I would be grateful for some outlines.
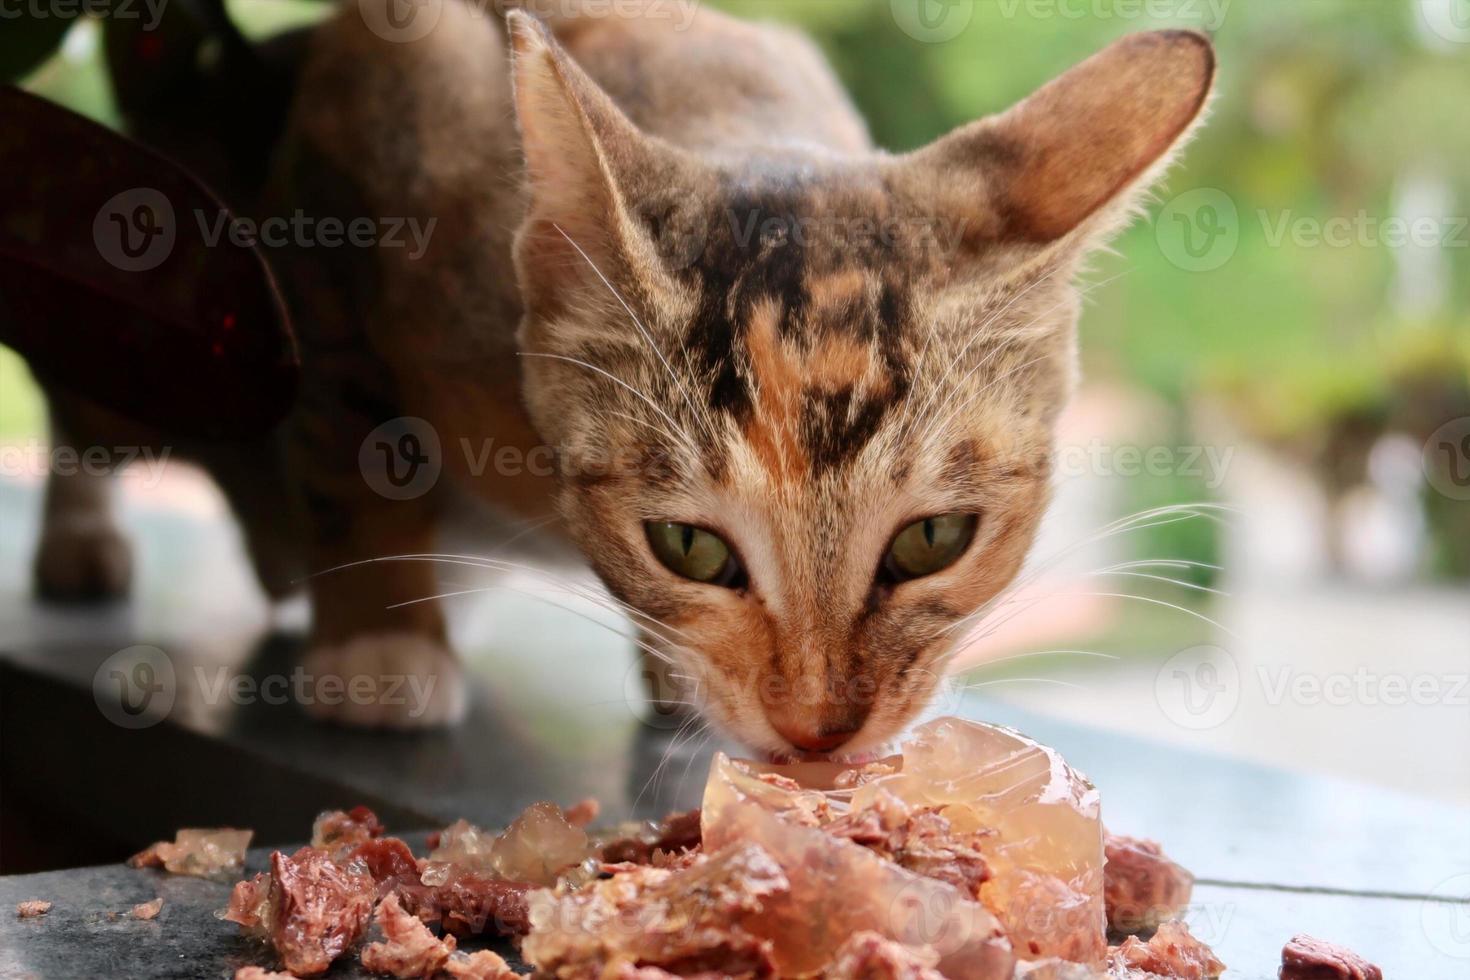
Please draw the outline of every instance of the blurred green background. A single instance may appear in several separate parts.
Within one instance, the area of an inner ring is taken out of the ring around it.
[[[1423,441],[1441,422],[1470,413],[1470,231],[1458,217],[1470,211],[1470,29],[1462,29],[1453,0],[1003,0],[723,0],[718,4],[743,15],[797,22],[824,45],[883,146],[911,149],[964,122],[1004,107],[1121,34],[1161,26],[1208,30],[1218,43],[1222,72],[1212,121],[1162,192],[1152,220],[1141,221],[1095,266],[1094,281],[1110,280],[1092,296],[1082,343],[1089,379],[1111,379],[1153,394],[1176,445],[1190,441],[1200,411],[1218,412],[1243,434],[1309,467],[1330,497],[1344,494],[1363,478],[1372,445],[1386,433],[1401,432]],[[59,52],[24,77],[25,86],[106,123],[116,124],[96,22],[72,25]],[[1201,217],[1189,208],[1166,212],[1171,199],[1199,187],[1222,192],[1229,205],[1214,212],[1236,229],[1205,262],[1177,261],[1188,223]],[[44,413],[15,356],[0,351],[0,439],[42,432]],[[320,18],[331,5],[314,0],[236,0],[229,6],[249,35],[262,36]],[[1470,541],[1463,513],[1430,493],[1424,498],[1428,518],[1445,532],[1424,558],[1426,575],[1470,575],[1470,558],[1445,537]],[[1211,499],[1212,489],[1185,475],[1130,481],[1136,507]],[[1211,563],[1218,555],[1208,528],[1170,525],[1144,547]],[[1383,221],[1425,217],[1442,241],[1433,247],[1388,245]],[[1310,236],[1334,218],[1346,239],[1329,244]],[[5,68],[23,68],[12,49]]]

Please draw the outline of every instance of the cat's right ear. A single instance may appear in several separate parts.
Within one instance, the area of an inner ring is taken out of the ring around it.
[[[679,163],[671,148],[642,133],[587,74],[567,56],[545,26],[532,15],[512,10],[506,19],[513,42],[515,103],[521,135],[530,200],[516,244],[517,269],[528,305],[547,313],[574,304],[616,303],[611,287],[637,291],[656,257],[629,201],[644,184],[666,182]]]
[[[977,243],[1079,254],[1119,230],[1200,123],[1214,84],[1216,61],[1210,40],[1200,33],[1172,30],[1129,35],[1057,78],[1005,112],[967,125],[925,148],[897,160],[896,174],[931,211],[965,219],[968,236]]]

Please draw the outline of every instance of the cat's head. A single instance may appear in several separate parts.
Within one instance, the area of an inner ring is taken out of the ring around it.
[[[1085,254],[1118,230],[1200,119],[1212,85],[1215,59],[1205,38],[1177,31],[1127,37],[1003,114],[968,125],[915,154],[850,157],[766,152],[741,162],[703,160],[640,132],[532,20],[516,19],[517,101],[532,197],[515,256],[528,311],[522,329],[527,404],[539,432],[564,454],[563,510],[582,550],[708,716],[749,746],[775,754],[869,751],[894,735],[928,703],[966,618],[1014,579],[1048,498],[1053,426],[1073,384],[1079,293],[1072,280]]]

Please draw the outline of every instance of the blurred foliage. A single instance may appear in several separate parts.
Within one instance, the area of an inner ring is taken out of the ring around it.
[[[1173,405],[1171,425],[1184,425],[1202,404],[1219,405],[1252,436],[1289,448],[1335,446],[1340,430],[1417,429],[1448,412],[1470,415],[1470,232],[1459,217],[1470,213],[1470,42],[1430,26],[1434,9],[1448,14],[1456,0],[1182,0],[1143,4],[1121,0],[992,0],[928,6],[931,14],[959,6],[969,19],[952,39],[930,44],[903,31],[894,12],[920,0],[715,0],[716,5],[745,16],[797,23],[826,49],[881,144],[896,151],[912,149],[965,122],[1004,108],[1119,35],[1159,27],[1206,28],[1216,39],[1222,72],[1211,122],[1177,167],[1152,214],[1182,192],[1209,187],[1225,194],[1238,212],[1239,245],[1219,267],[1197,272],[1176,266],[1160,243],[1164,226],[1142,220],[1094,264],[1093,281],[1111,280],[1090,295],[1082,342],[1088,372],[1147,387]],[[83,28],[72,32],[60,53],[29,76],[30,87],[96,118],[113,122],[108,88]],[[1437,249],[1396,248],[1369,238],[1335,246],[1280,232],[1302,222],[1315,227],[1335,219],[1383,221],[1401,213],[1428,214],[1454,240]],[[246,34],[260,36],[325,15],[331,6],[314,0],[228,0]],[[1136,490],[1139,506],[1202,497],[1202,488],[1166,481]],[[1201,542],[1177,541],[1192,559],[1210,561],[1212,548]]]

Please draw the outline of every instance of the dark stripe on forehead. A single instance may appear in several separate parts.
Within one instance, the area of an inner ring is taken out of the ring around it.
[[[910,326],[906,263],[891,239],[880,235],[854,242],[830,233],[834,222],[883,219],[887,201],[861,186],[845,194],[790,178],[756,187],[733,188],[708,218],[709,236],[699,257],[684,273],[684,280],[698,298],[684,341],[707,386],[708,405],[745,426],[755,411],[753,381],[746,367],[746,339],[751,316],[758,307],[776,310],[776,334],[806,347],[819,333],[834,332],[877,346],[890,389],[886,399],[864,398],[855,406],[852,391],[806,391],[809,410],[802,422],[813,465],[822,469],[846,462],[872,436],[888,407],[907,393],[910,384],[909,367],[903,354],[905,334]],[[809,285],[814,279],[846,270],[883,276],[876,298],[857,290],[830,307],[815,311]],[[841,212],[872,212],[859,218],[844,218]]]

